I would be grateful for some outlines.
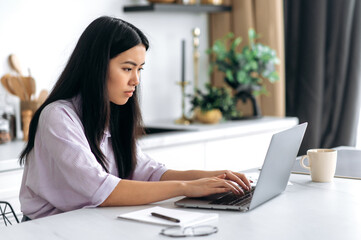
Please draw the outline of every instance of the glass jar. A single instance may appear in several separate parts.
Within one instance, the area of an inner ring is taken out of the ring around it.
[[[16,140],[17,133],[16,124],[15,110],[13,106],[8,105],[4,107],[4,111],[2,115],[2,118],[8,120],[9,124],[9,132],[11,140]]]
[[[11,141],[9,129],[9,122],[8,120],[1,117],[0,120],[0,144],[2,144]]]

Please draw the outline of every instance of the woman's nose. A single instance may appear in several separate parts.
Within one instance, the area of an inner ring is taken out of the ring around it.
[[[135,86],[139,85],[140,81],[140,72],[135,72],[132,76],[130,84],[133,86]]]

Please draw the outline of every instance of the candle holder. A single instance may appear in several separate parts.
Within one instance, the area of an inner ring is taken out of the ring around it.
[[[185,114],[185,86],[189,84],[189,82],[185,81],[177,82],[177,84],[181,86],[182,100],[182,116],[174,122],[177,124],[185,125],[189,125],[191,123],[191,119],[187,118]]]
[[[194,79],[194,90],[195,90],[194,94],[197,94],[196,89],[198,89],[199,75],[199,60],[200,56],[199,47],[200,39],[199,41],[200,34],[200,30],[199,28],[195,28],[192,30],[193,40],[193,61]]]

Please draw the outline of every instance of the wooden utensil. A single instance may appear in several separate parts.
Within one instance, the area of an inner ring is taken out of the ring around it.
[[[21,99],[19,100],[25,101],[29,100],[29,97],[26,91],[22,81],[20,77],[13,76],[9,78],[7,78],[7,82],[10,88],[15,94],[17,96]]]
[[[9,63],[12,69],[16,71],[18,74],[22,76],[23,75],[21,69],[20,63],[16,55],[12,54],[10,55],[9,56]]]
[[[22,81],[26,92],[29,98],[30,101],[32,97],[32,95],[34,95],[36,91],[36,87],[35,80],[30,76],[26,77],[22,76],[23,77],[20,77]]]
[[[45,101],[48,96],[48,91],[44,89],[42,90],[41,90],[39,94],[38,99],[39,104],[41,104]]]
[[[22,113],[23,136],[23,140],[26,141],[28,140],[29,128],[29,127],[33,113],[33,111],[31,110],[23,110]]]
[[[8,78],[12,76],[9,74],[5,74],[1,79],[1,83],[2,85],[10,94],[15,95],[16,95],[15,93],[10,87],[8,83]]]

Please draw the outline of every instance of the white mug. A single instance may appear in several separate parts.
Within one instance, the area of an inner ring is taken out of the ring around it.
[[[302,167],[308,169],[311,173],[311,177],[312,181],[317,182],[331,182],[335,174],[337,161],[337,151],[333,149],[311,149],[307,151],[307,155],[302,156],[300,163]],[[309,165],[307,166],[305,165],[304,160],[308,158]]]

